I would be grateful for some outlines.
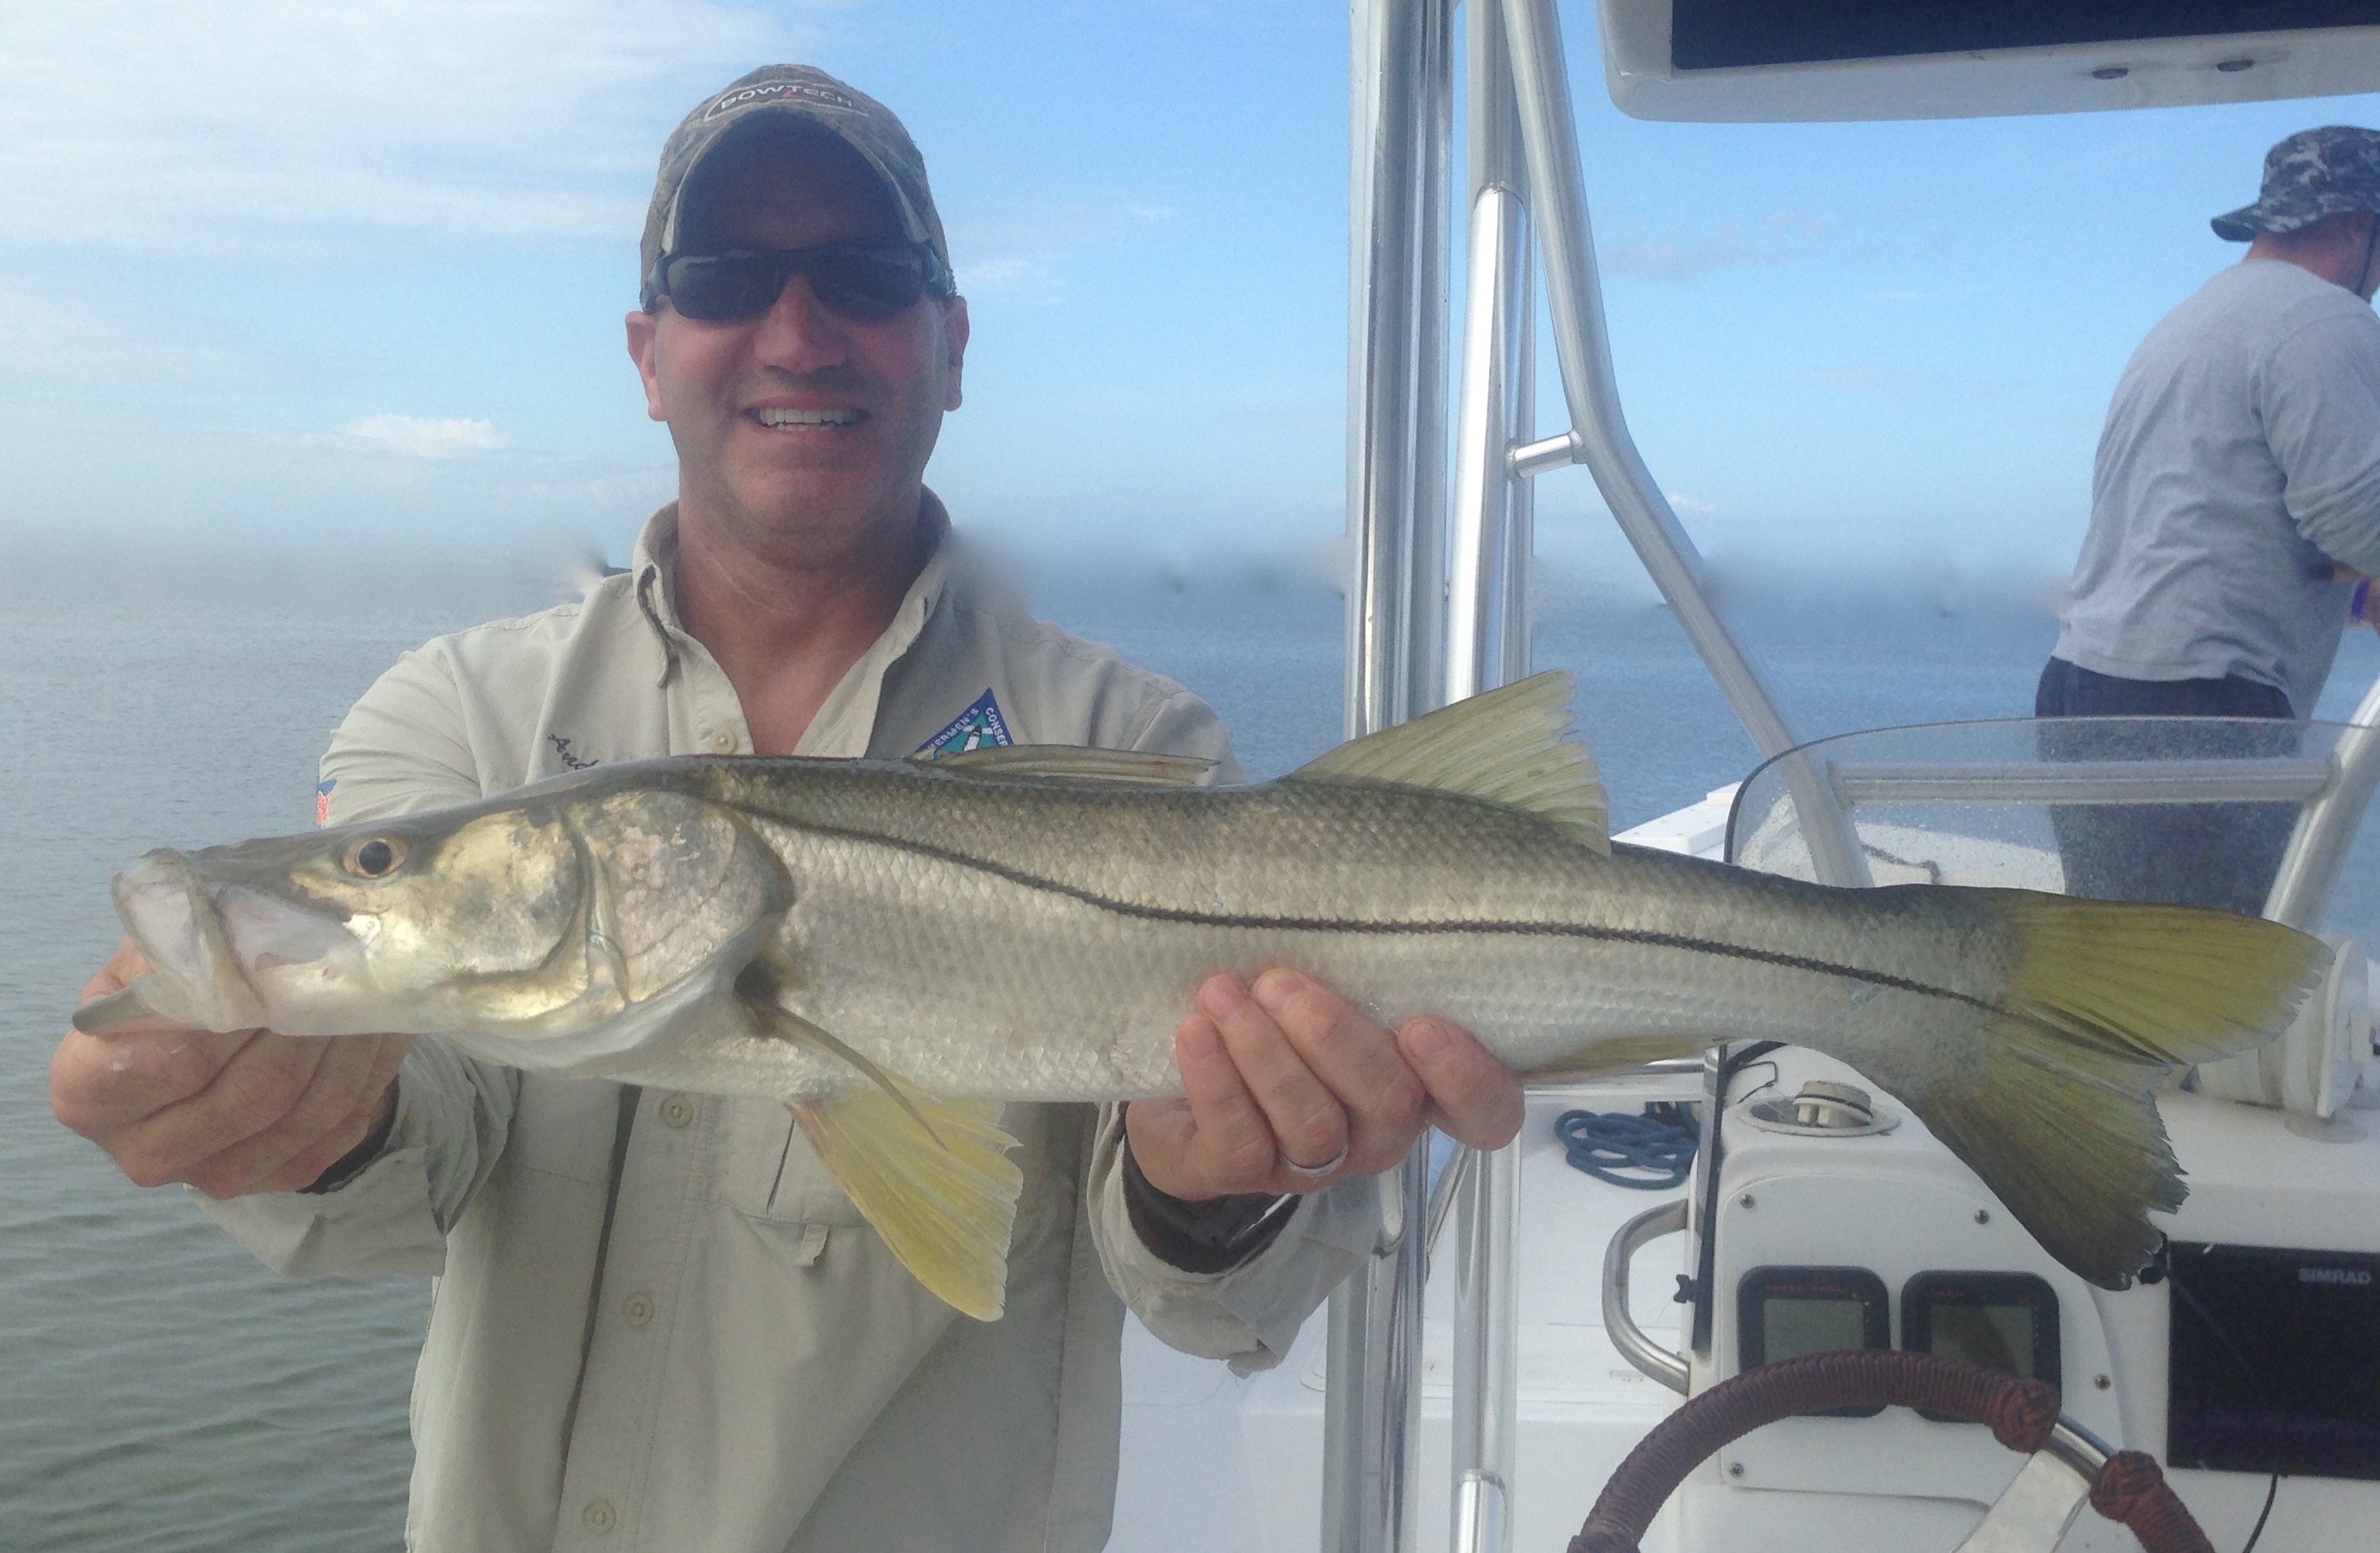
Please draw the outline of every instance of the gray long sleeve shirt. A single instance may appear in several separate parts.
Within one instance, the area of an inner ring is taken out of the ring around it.
[[[2311,715],[2344,630],[2348,585],[2329,580],[2332,562],[2380,576],[2380,318],[2355,294],[2283,261],[2251,260],[2223,271],[2161,321],[2136,349],[2115,391],[2096,457],[2092,511],[2055,655],[2106,675],[2159,681],[2237,675],[2283,690],[2299,716]]]
[[[621,1086],[523,1075],[422,1041],[401,1073],[397,1126],[379,1159],[334,1193],[240,1197],[207,1208],[270,1265],[296,1274],[408,1272],[439,1275],[415,1389],[409,1548],[733,1553],[879,1549],[1097,1549],[1106,1539],[1115,1482],[1122,1297],[1162,1340],[1247,1370],[1279,1362],[1305,1317],[1369,1249],[1378,1231],[1374,1184],[1354,1181],[1306,1200],[1271,1245],[1228,1273],[1191,1275],[1149,1254],[1126,1217],[1115,1108],[1012,1104],[1003,1115],[1026,1178],[1013,1241],[1006,1316],[990,1325],[957,1316],[904,1270],[844,1195],[781,1106],[765,1100],[644,1091],[624,1130]],[[351,710],[322,764],[334,822],[465,802],[590,762],[752,747],[732,685],[672,612],[674,508],[648,526],[634,565],[574,605],[447,637],[405,657]],[[1208,756],[1237,775],[1220,722],[1188,692],[1030,617],[981,578],[946,538],[880,638],[829,697],[796,753],[895,758],[937,742],[1070,743]]]

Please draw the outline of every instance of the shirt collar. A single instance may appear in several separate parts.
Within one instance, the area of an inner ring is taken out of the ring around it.
[[[930,490],[921,490],[920,543],[930,547],[927,558],[884,632],[845,675],[812,722],[813,734],[832,729],[860,710],[858,702],[865,700],[868,725],[872,727],[884,671],[913,646],[941,601],[962,551],[944,505]],[[655,511],[639,534],[629,568],[638,606],[664,649],[664,664],[657,684],[665,686],[686,649],[698,645],[683,627],[675,602],[678,508],[674,500]]]

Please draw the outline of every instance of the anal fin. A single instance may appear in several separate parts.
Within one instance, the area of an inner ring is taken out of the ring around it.
[[[822,1162],[901,1263],[931,1292],[966,1316],[989,1322],[1003,1311],[1009,1249],[1023,1172],[1006,1155],[1016,1144],[1000,1126],[998,1103],[946,1101],[911,1092],[900,1097],[868,1088],[828,1099],[791,1101],[788,1107]]]

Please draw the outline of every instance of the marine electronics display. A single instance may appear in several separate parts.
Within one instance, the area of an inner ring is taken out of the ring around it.
[[[2380,65],[2380,0],[2022,0],[2003,4],[1870,0],[1599,0],[1607,84],[1615,105],[1636,118],[1712,122],[1932,119],[2262,101],[2364,91]]]
[[[2064,1389],[2058,1302],[2056,1292],[2041,1277],[2021,1272],[1929,1271],[1918,1274],[1903,1285],[1900,1294],[1901,1348],[1995,1370],[2022,1379],[2040,1379]],[[1946,1422],[1948,1416],[1921,1409],[1925,1416]]]
[[[2101,44],[2345,27],[2380,22],[2380,5],[2372,0],[2273,0],[2250,6],[2228,0],[2033,0],[1994,5],[1870,0],[1673,0],[1670,57],[1681,71],[2089,44]]]
[[[1842,1267],[1770,1267],[1753,1268],[1739,1283],[1739,1347],[1744,1369],[1811,1354],[1891,1347],[1888,1295],[1881,1280],[1867,1268]],[[1881,1404],[1826,1410],[1827,1416],[1871,1416],[1882,1411]]]
[[[2173,1466],[2300,1476],[2380,1479],[2380,1255],[2178,1243],[2170,1249],[2173,1292],[2168,1461]]]

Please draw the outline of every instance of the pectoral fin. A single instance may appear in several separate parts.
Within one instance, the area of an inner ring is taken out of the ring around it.
[[[1008,1253],[1022,1174],[1006,1155],[1016,1142],[1000,1127],[998,1103],[948,1101],[928,1095],[827,1031],[776,1003],[780,972],[765,959],[755,959],[736,979],[735,991],[763,1030],[845,1062],[875,1086],[826,1099],[787,1102],[790,1110],[821,1161],[894,1255],[928,1289],[963,1313],[985,1321],[997,1319],[1003,1310]]]
[[[997,1103],[941,1101],[914,1093],[897,1098],[878,1090],[860,1090],[828,1100],[789,1102],[789,1108],[820,1159],[899,1260],[929,1290],[965,1315],[989,1322],[1002,1315],[1010,1241],[1023,1173],[1006,1155],[1015,1143],[998,1124],[1001,1109]]]
[[[736,978],[735,992],[765,1032],[832,1056],[852,1066],[874,1084],[935,1141],[940,1141],[924,1111],[911,1099],[909,1086],[830,1032],[780,1006],[774,1000],[777,994],[776,970],[767,960],[756,958]]]

